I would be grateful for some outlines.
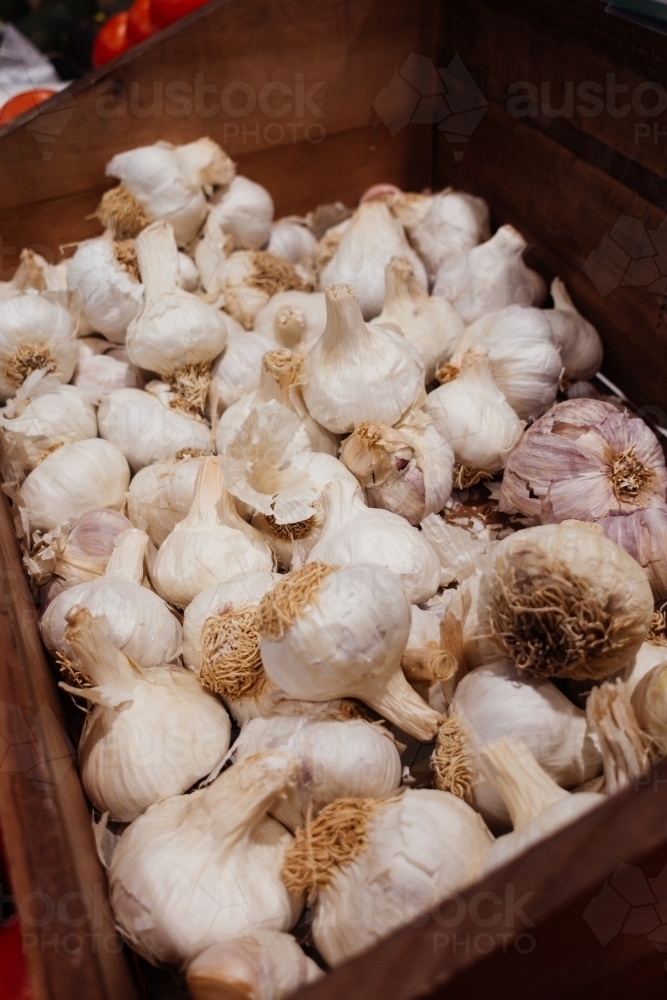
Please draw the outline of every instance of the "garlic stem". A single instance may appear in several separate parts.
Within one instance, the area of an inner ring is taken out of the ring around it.
[[[206,795],[209,816],[219,815],[223,821],[217,824],[217,845],[222,853],[251,835],[255,824],[264,819],[271,805],[292,779],[298,762],[296,758],[289,754],[262,752],[246,758],[225,772],[201,793]]]
[[[147,535],[144,531],[137,529],[128,529],[119,536],[115,547],[109,559],[105,572],[106,578],[119,578],[141,585],[144,577],[144,562],[147,545],[149,540]]]
[[[135,248],[142,280],[145,290],[145,303],[156,302],[163,296],[180,288],[179,280],[178,251],[171,226],[166,222],[158,222],[149,226],[140,233],[135,242]]]
[[[382,687],[376,687],[366,684],[360,687],[358,695],[368,704],[382,715],[419,740],[428,741],[433,739],[442,720],[442,716],[434,710],[412,689],[401,671],[397,671],[389,675]]]
[[[186,519],[191,526],[206,527],[214,528],[219,524],[221,512],[228,514],[230,506],[229,496],[224,488],[223,475],[216,457],[212,456],[203,460],[197,476],[192,504]]]
[[[66,616],[68,624],[65,633],[66,640],[72,648],[76,661],[80,666],[82,673],[90,679],[94,687],[110,686],[131,690],[136,687],[139,677],[124,654],[114,646],[109,637],[109,626],[105,616],[94,617],[86,608],[75,607]]]
[[[337,352],[346,349],[346,346],[358,342],[370,344],[370,337],[354,288],[348,284],[329,285],[326,290],[327,322],[321,338],[321,342],[325,350]]]
[[[528,824],[551,806],[568,797],[570,793],[559,787],[538,763],[526,745],[520,741],[508,738],[498,740],[486,746],[483,751],[483,756],[489,760],[493,768],[487,768],[488,777],[500,793],[507,807],[515,830]]]

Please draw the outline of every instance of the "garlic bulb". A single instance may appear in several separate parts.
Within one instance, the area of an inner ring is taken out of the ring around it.
[[[32,291],[0,302],[0,401],[13,397],[32,371],[40,370],[54,374],[60,382],[67,383],[72,378],[78,355],[73,319],[65,309]]]
[[[219,420],[216,435],[217,452],[224,455],[230,442],[255,407],[275,399],[299,418],[300,426],[293,444],[294,450],[312,450],[335,455],[338,450],[338,439],[318,423],[309,415],[302,397],[300,383],[301,357],[285,349],[277,349],[263,356],[258,389],[229,406]]]
[[[426,198],[415,206],[415,195],[403,194],[390,200],[391,209],[403,224],[411,243],[426,266],[430,283],[434,281],[440,267],[445,259],[450,261],[480,243],[489,239],[489,208],[484,200],[466,193],[447,189],[437,194]]]
[[[145,466],[132,478],[127,498],[128,516],[133,525],[146,531],[152,543],[159,548],[178,523],[185,518],[191,508],[197,475],[205,457],[195,449],[191,451],[187,448],[170,459]]]
[[[326,301],[324,292],[305,292],[297,290],[288,290],[274,295],[255,317],[254,329],[258,332],[275,339],[279,345],[290,350],[298,350],[305,355],[319,338],[324,331],[327,319]]]
[[[374,322],[381,326],[393,325],[399,329],[409,343],[418,351],[425,368],[425,380],[427,384],[433,381],[437,368],[448,361],[464,332],[464,322],[454,308],[443,298],[431,297],[416,276],[411,262],[406,257],[394,257],[387,265],[385,275],[386,293],[382,311]]]
[[[19,264],[11,279],[7,281],[0,281],[0,300],[6,300],[22,294],[31,288],[41,292],[47,290],[47,276],[56,272],[60,272],[66,261],[58,265],[49,265],[44,258],[30,249],[24,248],[20,253]]]
[[[562,370],[562,364],[559,352],[552,341],[551,330],[544,311],[527,306],[513,305],[482,317],[467,328],[449,364],[438,375],[441,381],[449,381],[458,375],[463,355],[472,346],[488,351],[488,362],[493,380],[519,417],[526,420],[539,417],[554,403]]]
[[[584,527],[563,524],[527,528],[506,537],[496,545],[481,578],[478,614],[481,627],[502,653],[514,661],[519,672],[538,676],[603,679],[628,663],[637,652],[651,625],[653,600],[649,584],[639,564],[621,548],[602,534]]]
[[[483,316],[513,304],[540,305],[546,294],[546,287],[541,277],[525,265],[522,258],[528,244],[518,231],[509,225],[504,225],[486,242],[474,247],[462,256],[446,255],[442,261],[433,288],[433,294],[442,296],[454,306],[468,325]]]
[[[99,432],[101,437],[113,443],[125,456],[133,472],[137,472],[147,466],[169,459],[184,451],[209,452],[213,450],[212,433],[208,423],[197,416],[183,410],[180,405],[180,397],[171,392],[166,384],[153,382],[148,384],[148,391],[129,388],[116,390],[103,398],[98,411]]]
[[[60,445],[97,436],[97,421],[95,408],[85,394],[73,386],[62,384],[55,375],[45,375],[44,370],[31,373],[12,399],[0,411],[0,461],[4,480],[17,480],[36,466],[45,455]]]
[[[228,323],[228,334],[227,345],[224,352],[214,363],[211,370],[211,383],[209,392],[212,406],[220,410],[224,410],[243,397],[259,388],[262,370],[262,360],[265,354],[275,349],[276,342],[263,334],[258,332],[233,329]]]
[[[209,278],[201,263],[199,264],[204,287],[210,292],[218,291],[224,294],[225,310],[248,330],[252,329],[257,315],[273,295],[292,289],[308,291],[307,283],[290,262],[269,252],[260,250],[236,251],[226,259],[220,260]]]
[[[129,484],[130,472],[126,459],[114,445],[102,439],[89,439],[64,445],[45,457],[36,468],[32,470],[19,490],[20,503],[26,507],[31,528],[43,531],[51,531],[72,518],[103,507],[122,511],[125,504],[125,495]]]
[[[33,579],[38,583],[43,583],[52,575],[66,582],[77,583],[96,579],[102,575],[115,548],[116,540],[120,534],[132,527],[132,523],[122,514],[112,509],[101,509],[90,511],[63,523],[53,531],[43,536],[40,545],[28,562],[28,569]]]
[[[186,292],[194,292],[199,288],[200,282],[200,275],[194,260],[184,252],[178,251],[178,264],[179,284]]]
[[[169,383],[182,401],[183,408],[203,413],[208,393],[211,363],[222,351],[226,343],[227,329],[222,313],[199,297],[182,289],[178,279],[178,257],[173,231],[168,223],[161,222],[149,226],[138,236],[135,245],[145,291],[144,306],[128,327],[126,340],[129,359],[140,368],[159,373]]]
[[[500,866],[604,802],[604,796],[593,792],[570,793],[562,789],[540,766],[527,746],[519,740],[500,739],[485,747],[483,757],[491,782],[501,795],[511,817],[513,830],[494,841],[485,859],[484,872]]]
[[[189,996],[196,1000],[230,1000],[241,997],[251,1000],[279,1000],[322,976],[323,972],[303,951],[293,936],[283,932],[257,927],[249,929],[241,935],[209,946],[192,961],[186,972],[186,983]]]
[[[598,522],[604,530],[606,536],[626,550],[644,569],[656,600],[663,600],[667,598],[667,507],[653,507],[628,513],[613,510]]]
[[[110,639],[104,616],[95,617],[85,608],[73,608],[69,613],[65,638],[83,672],[93,683],[92,688],[64,688],[86,699],[95,706],[86,719],[79,746],[79,763],[84,789],[95,807],[117,821],[132,822],[154,803],[182,793],[207,774],[222,760],[229,746],[231,726],[228,716],[219,701],[202,690],[196,678],[180,667],[165,664],[151,670],[140,667],[117,649]]]
[[[117,648],[143,669],[149,669],[173,662],[182,654],[182,629],[180,623],[160,597],[142,585],[144,574],[144,562],[148,537],[145,533],[136,529],[130,529],[118,538],[116,547],[102,576],[66,589],[51,602],[40,622],[40,631],[45,644],[50,651],[73,661],[73,652],[66,639],[67,621],[71,609],[78,607],[87,608],[93,616],[104,615],[108,625],[108,637]]]
[[[196,260],[204,276],[206,272],[206,263],[212,251],[219,251],[222,256],[227,256],[233,250],[260,250],[269,240],[274,212],[273,201],[268,191],[261,185],[243,176],[238,175],[212,199],[212,204],[207,216],[201,240],[196,249]],[[210,283],[205,278],[204,286],[208,288]]]
[[[144,388],[144,380],[138,369],[125,358],[120,358],[111,353],[93,353],[86,350],[81,351],[81,340],[79,340],[79,355],[72,381],[80,390],[93,393],[100,398],[118,389],[125,388]]]
[[[550,325],[554,341],[558,347],[565,370],[565,377],[573,382],[590,379],[600,370],[603,358],[603,349],[601,340],[594,326],[582,317],[574,305],[565,285],[560,278],[555,278],[551,285],[551,295],[554,301],[554,308],[545,310],[544,315]]]
[[[425,288],[427,284],[426,272],[422,263],[406,239],[402,226],[392,215],[386,203],[379,200],[372,200],[361,204],[347,226],[331,260],[323,268],[320,275],[320,287],[324,289],[328,285],[346,284],[351,286],[358,297],[360,308],[365,320],[378,316],[382,310],[385,299],[385,268],[391,259],[398,256],[406,258],[412,266],[416,280]]]
[[[565,788],[573,788],[598,775],[601,770],[600,752],[588,728],[585,713],[569,701],[550,681],[518,673],[508,661],[498,660],[494,663],[473,669],[460,680],[453,697],[448,718],[440,728],[432,762],[437,787],[455,794],[472,804],[494,829],[507,828],[510,818],[502,797],[486,775],[483,764],[483,750],[491,743],[505,736],[521,740],[531,751],[540,765],[557,784]]]
[[[343,566],[364,563],[385,567],[397,574],[411,603],[421,603],[433,595],[439,587],[440,569],[438,560],[427,540],[401,516],[386,510],[368,508],[358,496],[352,483],[346,480],[338,479],[331,482],[321,500],[325,516],[325,523],[321,535],[308,556],[308,562],[318,561]]]
[[[664,630],[665,624],[664,611],[654,615],[654,621],[646,641],[642,643],[633,661],[620,672],[619,677],[623,679],[630,695],[632,695],[637,685],[652,668],[661,664],[667,657],[667,638]],[[657,634],[655,628],[657,618],[662,630]]]
[[[106,174],[121,181],[120,187],[106,193],[98,209],[98,217],[119,238],[136,237],[146,224],[152,221],[162,220],[172,224],[179,245],[186,246],[191,242],[206,216],[208,207],[204,192],[212,186],[229,184],[234,177],[235,166],[222,149],[209,138],[203,138],[186,145],[176,147],[165,141],[137,148],[115,155],[107,165]]]
[[[419,405],[423,396],[424,368],[417,351],[398,333],[391,329],[365,323],[353,288],[349,285],[337,285],[326,288],[327,322],[324,332],[305,357],[300,376],[304,400],[312,417],[333,433],[347,433],[366,420],[394,425],[412,405]]]
[[[459,467],[455,470],[455,485],[459,488],[471,485],[501,470],[509,455],[521,438],[524,425],[493,381],[487,353],[478,347],[468,349],[461,359],[459,376],[428,394],[423,407],[442,436],[452,447]]]
[[[197,476],[192,506],[187,516],[176,525],[159,549],[151,574],[155,589],[166,600],[180,608],[186,607],[195,596],[211,584],[224,582],[244,572],[269,571],[273,569],[273,556],[267,542],[237,514],[230,496],[224,487],[221,470],[216,458],[211,457],[204,460]]]
[[[332,225],[327,225],[323,233],[322,232],[314,249],[308,259],[309,267],[318,280],[318,284],[322,283],[321,278],[323,270],[333,258],[337,251],[344,234],[350,227],[351,217],[346,217]]]
[[[343,443],[341,449],[341,461],[356,477],[364,490],[369,507],[383,508],[403,517],[412,525],[417,525],[429,514],[442,510],[451,493],[453,478],[454,455],[450,445],[439,433],[430,418],[421,411],[411,411],[394,427],[366,422],[360,425]]]
[[[290,261],[293,265],[300,263],[308,254],[313,252],[317,241],[309,229],[305,226],[288,219],[281,219],[272,225],[267,250]]]
[[[358,719],[343,721],[274,716],[269,718],[257,718],[246,723],[232,748],[233,759],[240,761],[255,753],[272,750],[293,754],[300,762],[294,781],[285,798],[276,802],[269,812],[293,832],[319,813],[327,804],[341,797],[385,798],[400,786],[402,770],[399,752],[391,734],[380,725]]]
[[[323,701],[346,697],[357,697],[417,739],[430,740],[435,734],[440,718],[409,686],[401,671],[400,661],[410,630],[409,603],[398,576],[381,566],[353,565],[337,568],[314,561],[291,573],[263,597],[259,609],[260,652],[266,673],[275,684],[293,698],[309,701]]]
[[[123,343],[128,324],[136,317],[143,303],[144,291],[140,278],[136,254],[131,241],[115,241],[102,237],[81,242],[69,264],[67,280],[69,290],[78,295],[84,319],[95,330],[114,342]]]
[[[413,604],[411,628],[406,647],[401,658],[401,666],[405,677],[413,688],[433,709],[445,716],[459,681],[466,671],[464,666],[460,666],[449,633],[449,619],[446,613],[441,621],[432,611],[424,611]]]
[[[480,817],[465,803],[451,795],[431,789],[408,790],[402,796],[387,801],[349,797],[330,804],[305,830],[299,830],[291,847],[286,852],[282,870],[283,881],[293,892],[308,890],[316,898],[312,930],[314,942],[325,960],[333,967],[369,948],[397,927],[436,907],[440,902],[473,882],[484,862],[493,839]]]
[[[664,507],[667,493],[667,471],[661,445],[646,423],[610,403],[590,399],[578,398],[559,403],[530,427],[507,462],[500,498],[500,510],[515,510],[538,517],[544,522],[559,522],[566,519],[597,520],[616,510],[628,512],[643,508]]]
[[[641,730],[652,742],[651,748],[654,760],[662,758],[667,755],[667,649],[663,647],[663,660],[644,675],[631,693],[631,704],[634,711],[637,723]]]
[[[186,796],[178,795],[152,806],[124,833],[116,848],[109,871],[111,902],[120,931],[133,948],[153,962],[179,963],[193,958],[209,946],[244,934],[248,929],[288,930],[297,920],[303,906],[300,897],[289,893],[279,878],[283,857],[293,838],[278,822],[266,816],[266,811],[291,780],[295,764],[293,758],[277,754],[261,754],[239,763],[222,773],[211,785]]]

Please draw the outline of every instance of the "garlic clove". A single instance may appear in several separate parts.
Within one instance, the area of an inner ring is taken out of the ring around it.
[[[0,400],[4,401],[13,396],[33,371],[43,370],[47,373],[53,373],[61,382],[66,383],[71,379],[76,364],[78,352],[73,319],[63,307],[51,302],[33,290],[0,302]]]
[[[200,276],[195,262],[192,258],[179,250],[178,257],[178,266],[179,284],[186,292],[194,292],[198,289],[200,282]]]
[[[296,290],[289,290],[273,295],[255,318],[254,329],[268,337],[275,339],[279,345],[290,350],[299,350],[304,356],[325,330],[326,322],[326,304],[324,292],[304,292]]]
[[[282,219],[273,224],[267,247],[268,251],[284,258],[295,264],[301,263],[307,255],[313,252],[317,242],[310,230],[306,226],[287,219]]]
[[[551,295],[554,301],[554,308],[543,312],[550,325],[554,341],[559,348],[567,379],[573,382],[590,379],[600,370],[603,358],[603,347],[599,336],[594,326],[583,318],[574,305],[565,285],[560,278],[555,278],[551,285]]]

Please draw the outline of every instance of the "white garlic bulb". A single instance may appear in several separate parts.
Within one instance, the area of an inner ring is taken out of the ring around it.
[[[413,246],[426,266],[430,283],[434,281],[442,262],[446,259],[450,261],[480,243],[489,239],[489,208],[484,200],[466,193],[447,189],[432,196],[402,194],[389,200],[393,212],[403,224]]]
[[[137,315],[143,302],[144,290],[140,280],[136,254],[130,241],[114,242],[105,236],[80,243],[69,265],[67,276],[68,288],[79,296],[83,317],[90,327],[114,342],[124,343],[127,326]]]
[[[202,464],[204,456],[195,449],[191,451],[187,448],[181,453],[177,452],[175,457],[143,466],[132,479],[127,498],[127,508],[128,516],[133,525],[146,531],[152,543],[159,548],[174,528],[189,513],[194,495],[196,477]]]
[[[260,250],[269,240],[274,212],[273,201],[268,191],[261,185],[243,176],[237,175],[228,186],[215,195],[206,219],[202,236],[195,253],[197,262],[202,274],[205,289],[210,287],[208,276],[209,260],[215,261],[215,254],[226,256],[233,250]]]
[[[54,285],[53,281],[49,282],[48,279],[51,275],[58,276],[62,274],[64,265],[66,286],[66,273],[67,261],[63,261],[58,265],[49,265],[43,257],[30,249],[24,248],[20,253],[18,266],[11,279],[0,282],[0,300],[9,299],[22,294],[30,289],[41,292]]]
[[[412,525],[417,525],[429,514],[442,510],[451,494],[453,479],[454,454],[450,445],[440,434],[429,417],[421,411],[411,411],[394,427],[366,422],[357,427],[341,446],[341,461],[356,477],[363,488],[368,505],[388,510],[403,517]]]
[[[308,562],[319,561],[342,566],[360,563],[374,564],[392,570],[399,578],[411,603],[421,603],[433,595],[439,587],[440,569],[438,560],[426,539],[402,517],[387,510],[368,508],[359,497],[352,483],[347,480],[338,479],[332,481],[321,498],[325,521],[321,534],[308,556]]]
[[[228,335],[222,312],[180,287],[178,276],[178,256],[172,228],[168,223],[160,222],[147,227],[137,238],[135,245],[145,291],[144,306],[128,327],[126,340],[129,359],[141,368],[158,373],[167,381],[183,401],[183,406],[195,412],[204,411],[210,380],[210,365],[223,350]]]
[[[192,258],[182,251],[178,251],[178,264],[179,284],[186,292],[194,292],[199,288],[200,282],[200,276],[196,264]]]
[[[93,687],[65,689],[87,699],[95,706],[86,719],[79,746],[79,763],[84,789],[95,807],[118,821],[130,823],[154,803],[182,793],[207,774],[222,760],[229,746],[231,724],[226,712],[218,700],[202,690],[196,678],[181,667],[165,665],[150,669],[140,667],[117,649],[110,639],[105,617],[93,617],[86,608],[74,608],[69,612],[66,641],[82,671],[92,682]]]
[[[500,739],[485,747],[483,756],[485,767],[491,781],[502,797],[511,818],[513,830],[494,841],[487,855],[483,869],[484,873],[504,864],[533,845],[573,822],[605,801],[604,795],[592,792],[569,793],[560,787],[543,769],[525,744],[516,739]]]
[[[309,890],[316,898],[312,931],[316,947],[330,965],[336,966],[370,947],[406,921],[413,920],[473,882],[485,860],[493,838],[477,813],[454,796],[431,789],[409,790],[393,800],[341,799],[327,806],[315,820],[297,834],[283,861],[282,878],[291,891]],[[362,912],[363,920],[354,918]]]
[[[292,289],[308,291],[308,284],[291,263],[283,258],[262,250],[235,251],[225,259],[219,260],[215,269],[208,279],[200,263],[202,282],[209,292],[223,293],[225,310],[248,330],[253,329],[257,314],[269,301],[273,295]]]
[[[301,263],[308,254],[312,253],[315,248],[317,241],[310,230],[305,226],[289,219],[282,219],[274,223],[271,229],[267,250],[290,261],[295,264]]]
[[[259,607],[260,656],[269,679],[292,698],[308,701],[323,701],[347,697],[359,698],[408,733],[423,741],[435,736],[440,718],[410,687],[401,672],[400,661],[410,630],[410,606],[400,581],[395,574],[381,566],[353,565],[337,568],[314,561],[289,574],[263,597]]]
[[[662,660],[643,676],[632,692],[631,703],[638,724],[642,732],[651,740],[654,759],[660,759],[667,755],[667,648],[662,647]]]
[[[262,370],[262,360],[265,354],[275,349],[277,343],[260,332],[246,331],[237,324],[238,332],[227,320],[228,332],[227,344],[223,354],[214,362],[211,371],[211,383],[209,392],[212,409],[224,410],[245,396],[259,388]]]
[[[37,465],[44,456],[60,445],[97,436],[97,421],[95,407],[87,396],[76,387],[62,384],[55,375],[47,375],[41,370],[31,373],[12,399],[0,411],[0,460],[4,480],[18,480]]]
[[[667,659],[667,640],[664,630],[660,636],[656,636],[652,628],[646,641],[642,643],[633,661],[621,671],[619,675],[624,681],[630,695],[632,695],[637,685],[647,673]],[[661,623],[664,629],[664,611],[660,616]]]
[[[219,420],[216,435],[217,454],[224,455],[230,442],[255,406],[275,400],[297,415],[300,425],[294,444],[294,450],[311,450],[336,455],[338,450],[338,439],[310,416],[303,400],[300,383],[301,357],[285,349],[276,349],[263,356],[258,389],[229,406]]]
[[[19,492],[20,501],[26,507],[31,528],[43,531],[51,531],[72,518],[103,507],[123,511],[125,503],[125,495],[129,484],[130,472],[126,459],[114,445],[107,441],[95,438],[64,445],[45,457],[27,477]]]
[[[228,580],[242,573],[257,571],[271,571],[273,567],[273,556],[270,548],[262,536],[238,515],[229,494],[224,487],[222,475],[217,459],[212,457],[204,460],[198,472],[192,506],[187,516],[179,522],[161,545],[151,572],[152,581],[158,593],[166,600],[180,608],[186,607],[195,596],[210,585]]]
[[[475,668],[462,678],[455,690],[447,720],[440,728],[432,762],[437,787],[455,794],[471,803],[494,829],[507,829],[510,818],[502,797],[486,775],[481,755],[486,746],[505,736],[521,740],[532,752],[540,765],[557,784],[565,788],[573,788],[593,778],[601,772],[601,760],[599,748],[587,725],[585,713],[574,705],[548,680],[519,674],[509,661],[497,660],[492,664]]]
[[[234,759],[239,761],[255,753],[272,750],[293,754],[299,762],[293,785],[288,789],[286,797],[271,808],[271,814],[293,832],[330,802],[342,797],[386,798],[401,784],[402,767],[398,749],[390,733],[380,725],[360,719],[340,720],[313,720],[303,717],[274,716],[269,718],[257,718],[246,723],[232,748]]]
[[[477,347],[468,349],[461,359],[459,376],[429,393],[423,407],[442,436],[450,443],[460,467],[455,474],[455,484],[460,488],[478,481],[481,474],[490,475],[502,469],[509,455],[521,438],[524,425],[493,380],[486,352]]]
[[[125,388],[144,388],[144,382],[139,370],[126,359],[118,357],[110,353],[95,353],[83,351],[80,347],[78,360],[72,380],[73,384],[83,391],[92,393],[101,398],[118,389]]]
[[[372,200],[361,204],[345,229],[332,258],[320,272],[320,288],[333,284],[343,284],[352,286],[358,298],[363,318],[369,320],[379,315],[382,310],[385,298],[385,269],[390,260],[397,256],[407,258],[412,266],[417,281],[426,287],[427,281],[425,267],[406,239],[402,226],[392,215],[386,203],[380,200]]]
[[[424,364],[426,384],[432,382],[437,368],[449,360],[464,332],[464,323],[452,305],[442,298],[430,296],[416,276],[411,262],[405,257],[394,257],[387,265],[385,274],[386,294],[382,311],[374,322],[381,326],[393,325],[398,328],[405,338],[418,352]]]
[[[597,520],[616,510],[631,512],[638,509],[664,506],[667,493],[667,470],[660,442],[645,422],[610,403],[579,397],[559,403],[529,427],[508,461],[503,480],[499,505],[502,511],[515,510],[538,517],[544,522],[559,522],[567,519]]]
[[[551,285],[551,295],[554,301],[554,308],[545,310],[544,315],[550,325],[554,341],[559,349],[566,376],[570,381],[588,380],[598,372],[602,364],[603,356],[602,343],[595,327],[580,314],[574,305],[565,285],[560,278],[555,278]]]
[[[642,569],[630,555],[601,533],[571,523],[527,528],[506,537],[495,546],[481,578],[478,611],[481,629],[502,653],[514,661],[519,671],[537,676],[603,679],[630,662],[646,637],[653,615],[653,600],[650,587]]]
[[[114,444],[125,456],[133,472],[137,472],[147,466],[172,458],[183,451],[209,452],[213,450],[212,433],[208,423],[196,415],[183,410],[179,403],[180,397],[175,395],[165,383],[149,383],[147,391],[129,388],[116,390],[103,398],[98,411],[99,435]]]
[[[667,507],[652,507],[630,512],[612,511],[598,522],[603,529],[607,537],[627,551],[644,569],[656,600],[667,600]]]
[[[45,644],[52,653],[58,653],[73,661],[73,652],[66,639],[68,614],[74,607],[86,607],[93,616],[104,615],[107,621],[109,639],[117,648],[145,670],[173,662],[182,654],[182,629],[180,623],[160,597],[142,585],[144,574],[144,561],[149,537],[141,530],[131,529],[118,538],[116,547],[102,576],[66,589],[51,602],[40,622],[40,631]]]
[[[293,936],[283,932],[256,927],[247,930],[243,934],[209,946],[192,961],[186,972],[186,983],[189,996],[194,1000],[229,1000],[233,997],[246,997],[250,1000],[279,1000],[322,976],[323,972],[312,959],[305,954]]]
[[[79,583],[100,577],[105,571],[119,535],[133,526],[129,519],[115,509],[102,509],[90,511],[63,523],[42,537],[41,542],[28,561],[27,568],[32,578],[38,583],[44,583],[52,575],[68,583]]]
[[[482,317],[467,328],[450,362],[438,376],[443,382],[457,377],[463,355],[472,346],[486,351],[493,381],[520,418],[526,420],[539,417],[554,403],[563,366],[559,352],[553,342],[545,311],[525,306],[513,305]]]
[[[153,962],[179,963],[193,958],[206,948],[257,927],[287,931],[297,921],[303,905],[300,897],[289,893],[278,876],[285,852],[292,842],[291,833],[265,813],[291,779],[295,764],[292,758],[277,754],[262,754],[246,760],[223,772],[211,785],[186,796],[174,796],[149,808],[123,835],[115,851],[109,871],[111,902],[118,927],[130,945]]]
[[[353,288],[349,285],[337,285],[326,288],[327,322],[324,332],[305,357],[300,376],[304,400],[311,416],[333,433],[347,433],[366,420],[394,425],[412,405],[419,405],[423,396],[424,368],[418,353],[400,334],[391,329],[365,323]]]
[[[297,290],[288,290],[274,295],[255,317],[254,329],[268,337],[275,339],[279,345],[290,350],[299,350],[304,356],[322,334],[326,326],[327,312],[324,292],[305,292]]]
[[[546,287],[541,277],[526,266],[522,259],[527,247],[526,241],[516,229],[509,225],[504,225],[486,242],[474,247],[461,256],[445,256],[441,263],[434,285],[433,294],[443,296],[455,307],[468,325],[483,316],[512,304],[540,305],[546,294]]]
[[[54,374],[60,382],[67,383],[71,378],[77,361],[78,353],[73,319],[63,307],[49,301],[33,290],[0,302],[0,401],[13,397],[32,371],[40,370]]]
[[[180,245],[187,246],[192,240],[206,216],[208,208],[205,193],[211,186],[229,184],[234,177],[235,166],[222,149],[207,137],[176,148],[167,142],[158,142],[150,146],[140,147],[115,155],[107,165],[106,174],[120,180],[125,198],[104,199],[101,206],[100,217],[115,232],[121,229],[133,238],[147,222],[163,220],[171,224]],[[129,224],[126,216],[135,215]]]

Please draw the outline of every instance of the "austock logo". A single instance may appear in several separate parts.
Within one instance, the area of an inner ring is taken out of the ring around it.
[[[400,69],[395,72],[389,84],[380,91],[373,105],[374,111],[393,136],[410,123],[436,125],[446,136],[450,143],[464,143],[470,137],[488,108],[488,102],[458,55],[454,57],[447,68],[436,68],[430,58],[412,53]],[[454,150],[454,159],[461,160],[464,150]]]
[[[644,287],[663,301],[667,298],[667,217],[657,229],[647,230],[640,220],[623,215],[605,235],[597,248],[590,253],[583,266],[584,271],[600,295],[604,297],[620,286]]]
[[[607,880],[598,895],[591,900],[582,916],[602,946],[607,945],[619,935],[631,934],[645,935],[655,946],[659,952],[667,952],[667,865],[656,878],[646,878],[640,868],[626,864],[620,864],[611,878]],[[664,965],[667,972],[667,960]]]

